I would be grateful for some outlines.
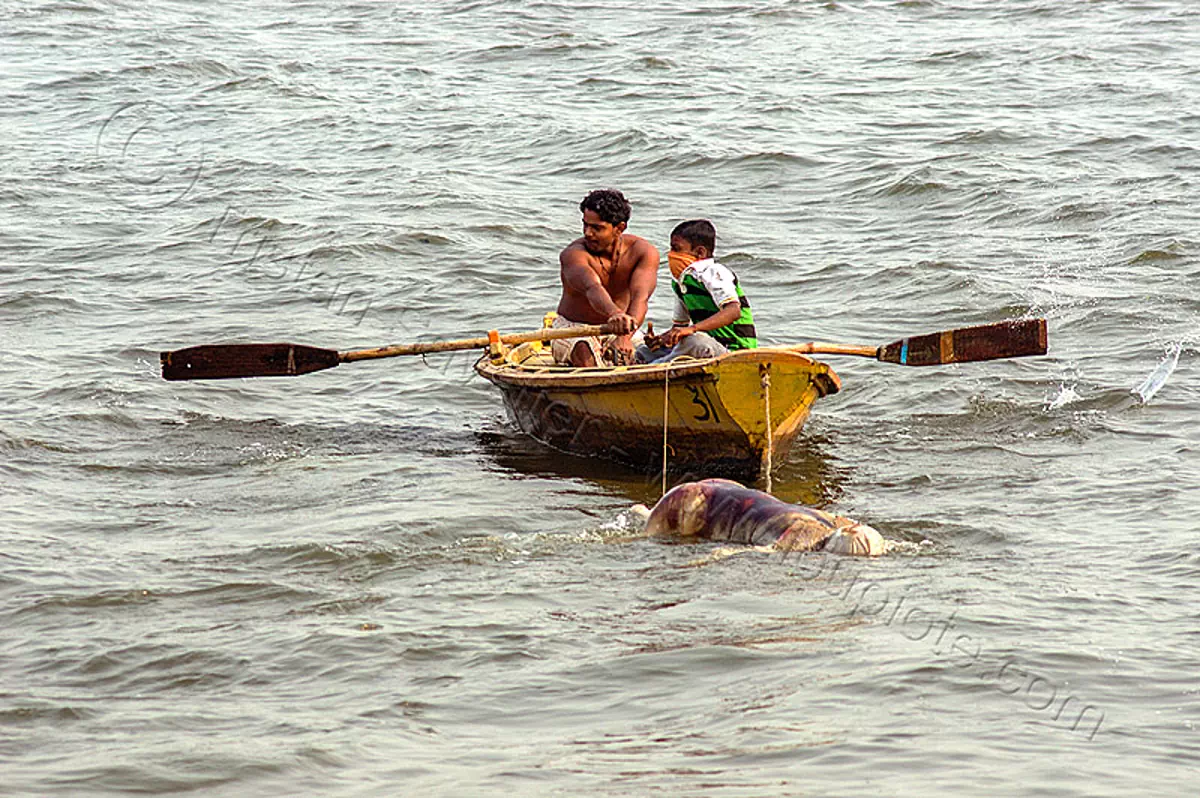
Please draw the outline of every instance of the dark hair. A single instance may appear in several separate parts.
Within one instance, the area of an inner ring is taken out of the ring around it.
[[[631,206],[621,192],[615,189],[598,189],[590,192],[580,203],[580,211],[592,210],[605,222],[614,226],[621,223],[628,222],[631,212]]]
[[[697,219],[683,222],[676,226],[671,234],[670,238],[681,238],[693,246],[702,246],[706,248],[710,256],[715,255],[716,233],[714,225],[706,219]]]

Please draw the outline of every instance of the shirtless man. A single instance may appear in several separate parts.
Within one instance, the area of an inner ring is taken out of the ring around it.
[[[560,254],[561,278],[563,290],[554,327],[609,323],[619,333],[613,336],[554,340],[552,349],[556,362],[587,368],[603,363],[606,349],[611,350],[611,362],[631,364],[635,347],[642,334],[633,335],[646,316],[648,301],[655,288],[659,259],[658,250],[643,238],[625,232],[630,214],[630,204],[618,190],[603,189],[590,192],[580,204],[583,220],[583,236],[569,244]]]

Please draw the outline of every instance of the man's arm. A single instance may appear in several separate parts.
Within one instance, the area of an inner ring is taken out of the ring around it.
[[[584,296],[593,310],[620,330],[631,332],[636,328],[639,321],[630,317],[616,305],[592,268],[587,264],[586,255],[580,250],[569,248],[560,253],[560,271],[562,284],[569,290]]]
[[[627,256],[635,259],[629,278],[629,302],[625,317],[631,321],[632,325],[614,340],[612,346],[620,355],[616,362],[632,362],[634,351],[631,335],[644,320],[648,307],[648,301],[656,286],[659,257],[658,250],[642,238],[636,243]]]
[[[653,245],[643,239],[639,244],[637,252],[633,253],[637,259],[630,275],[630,300],[626,312],[634,318],[639,326],[644,321],[648,308],[648,302],[656,287],[659,262],[659,252]]]

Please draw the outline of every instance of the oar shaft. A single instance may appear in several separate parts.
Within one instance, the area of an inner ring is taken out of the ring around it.
[[[339,361],[348,362],[370,359],[484,348],[491,342],[488,336],[462,339],[387,346],[378,348],[354,350],[339,353]],[[582,325],[573,327],[553,328],[521,333],[516,333],[498,336],[499,342],[510,345],[542,340],[598,336],[612,334],[604,325]]]
[[[823,342],[810,342],[797,345],[792,345],[785,347],[787,351],[795,352],[801,354],[823,354],[861,356],[865,357],[876,358],[880,348],[876,346],[831,343]]]

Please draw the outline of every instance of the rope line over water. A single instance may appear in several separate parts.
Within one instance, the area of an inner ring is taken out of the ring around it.
[[[662,495],[665,495],[667,488],[668,444],[668,420],[669,398],[669,376],[670,366],[668,365],[664,371],[663,427],[662,473],[661,476],[661,487]]]
[[[764,395],[766,434],[766,444],[764,452],[763,467],[766,478],[766,492],[770,493],[772,489],[773,449],[773,435],[770,402],[770,386],[769,365],[764,364],[761,368],[761,383]]]

